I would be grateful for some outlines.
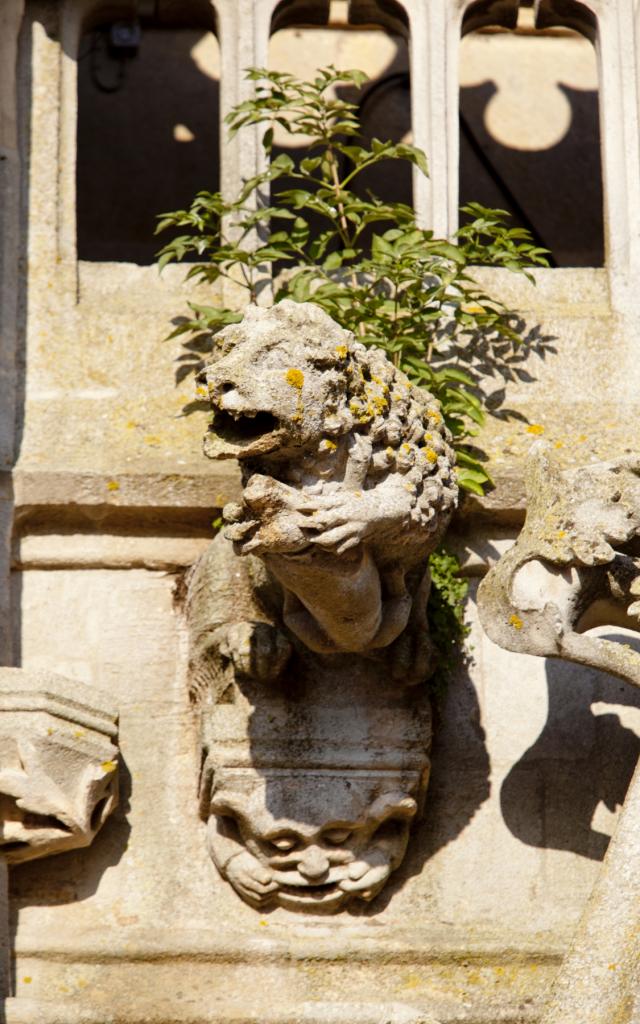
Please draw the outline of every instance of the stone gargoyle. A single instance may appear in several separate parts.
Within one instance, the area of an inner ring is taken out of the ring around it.
[[[364,347],[313,304],[285,301],[269,309],[250,307],[242,322],[219,333],[215,355],[199,375],[200,393],[209,396],[213,416],[204,451],[212,459],[238,459],[242,475],[242,502],[224,508],[225,526],[189,575],[186,605],[190,636],[190,689],[199,715],[204,767],[201,784],[202,816],[219,819],[210,826],[210,848],[215,862],[245,899],[257,905],[267,896],[291,909],[319,908],[326,893],[325,909],[336,910],[349,898],[371,899],[403,857],[410,820],[422,802],[428,771],[429,725],[416,732],[412,723],[428,721],[428,698],[420,686],[434,668],[426,614],[429,586],[428,557],[443,535],[457,500],[453,452],[437,401],[414,386],[379,350]],[[356,787],[347,813],[338,783],[317,788],[318,770],[348,778],[350,773],[389,772],[388,777]],[[302,867],[304,849],[316,843],[322,836],[324,870],[310,881]],[[296,844],[280,854],[267,834]],[[393,843],[376,839],[377,830],[398,832]],[[273,875],[260,889],[246,880]],[[240,768],[254,774],[241,777],[228,771]],[[249,784],[256,772],[268,782]],[[304,822],[294,810],[308,808]],[[238,792],[229,795],[230,776]],[[286,784],[272,773],[284,771]]]
[[[530,454],[527,469],[527,513],[525,525],[515,544],[489,572],[479,587],[479,612],[484,629],[495,642],[508,650],[541,656],[555,656],[609,672],[640,686],[640,656],[627,645],[587,634],[590,629],[600,625],[618,625],[637,630],[640,617],[640,457],[633,454],[615,461],[561,470],[554,464],[548,444],[537,442]]]

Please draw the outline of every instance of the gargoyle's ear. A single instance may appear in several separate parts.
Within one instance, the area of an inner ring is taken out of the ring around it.
[[[389,818],[409,820],[415,816],[418,808],[416,800],[405,792],[390,792],[382,795],[375,800],[368,810],[367,815],[370,819],[383,820]]]

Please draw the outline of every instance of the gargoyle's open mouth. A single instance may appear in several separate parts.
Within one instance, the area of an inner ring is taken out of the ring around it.
[[[281,884],[279,888],[279,894],[281,905],[292,910],[305,908],[309,910],[314,908],[318,911],[323,910],[330,910],[341,904],[345,898],[344,892],[333,882],[300,886]]]
[[[246,413],[234,413],[223,410],[216,410],[212,426],[214,431],[225,440],[241,444],[245,442],[251,442],[267,434],[271,434],[280,427],[280,421],[270,413],[266,412]]]
[[[205,442],[205,452],[213,458],[249,457],[269,453],[278,447],[278,441],[282,428],[282,423],[277,417],[266,411],[248,411],[236,412],[214,407],[214,417]]]
[[[336,891],[338,886],[333,882],[318,884],[292,885],[280,884],[281,891],[296,896],[305,896],[320,897]]]

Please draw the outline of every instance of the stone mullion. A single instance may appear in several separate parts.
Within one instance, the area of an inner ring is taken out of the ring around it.
[[[620,0],[614,5],[595,9],[599,22],[597,46],[599,65],[602,160],[605,224],[606,258],[610,276],[613,305],[618,308],[637,305],[637,281],[640,270],[640,157],[637,94],[638,72],[634,41],[634,14],[630,0]]]
[[[453,114],[450,109],[451,77],[451,56],[448,51],[451,34],[448,30],[449,13],[445,0],[405,0],[404,5],[410,18],[411,35],[410,42],[413,142],[427,153],[429,168],[429,179],[414,170],[414,203],[418,219],[422,226],[433,229],[436,234],[447,235],[455,226],[455,220],[451,223],[450,210],[457,203],[457,170],[452,165],[451,127]]]
[[[256,175],[264,166],[264,156],[261,144],[263,130],[260,126],[246,127],[230,140],[224,119],[235,105],[251,97],[254,84],[246,80],[244,72],[246,68],[267,65],[271,14],[278,0],[212,0],[216,11],[221,62],[220,102],[221,166],[221,190],[227,199],[234,199],[243,181]],[[232,305],[242,304],[244,290],[225,280],[223,292],[225,303]],[[252,243],[258,244],[257,234]]]

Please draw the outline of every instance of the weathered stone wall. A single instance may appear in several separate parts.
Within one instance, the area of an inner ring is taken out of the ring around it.
[[[76,55],[89,2],[33,0],[25,5],[9,0],[1,7],[0,182],[2,189],[0,406],[3,470],[0,480],[0,635],[3,663],[60,672],[105,690],[119,708],[125,784],[119,809],[88,851],[12,869],[17,996],[7,1007],[8,1020],[167,1021],[339,1022],[416,1021],[429,1013],[444,1021],[530,1021],[563,952],[597,873],[638,749],[640,702],[622,684],[593,673],[500,652],[474,624],[468,665],[451,684],[440,712],[426,814],[406,860],[377,902],[360,914],[304,921],[281,910],[263,915],[244,905],[217,875],[206,854],[196,798],[198,755],[186,684],[186,642],[173,588],[208,542],[215,511],[237,494],[237,478],[201,457],[205,413],[182,414],[192,395],[189,378],[174,382],[181,342],[161,342],[186,300],[212,297],[183,284],[183,270],[76,259]],[[484,499],[468,500],[452,536],[470,574],[478,577],[515,536],[523,517],[522,460],[534,436],[545,435],[568,463],[607,457],[636,445],[640,366],[636,356],[639,182],[634,33],[630,8],[620,2],[592,6],[599,27],[606,267],[536,271],[537,287],[507,274],[485,270],[478,277],[522,313],[537,340],[503,401],[522,418],[491,421],[484,438],[497,488]],[[430,154],[431,179],[414,183],[415,201],[425,222],[446,233],[456,223],[459,8],[408,0],[414,141]],[[303,67],[294,37],[267,47],[272,0],[217,0],[222,114],[244,94],[240,69],[289,51],[295,71]],[[228,189],[256,166],[258,146],[251,138],[222,147],[221,182]],[[372,72],[397,60],[397,45],[379,36],[371,63]]]

